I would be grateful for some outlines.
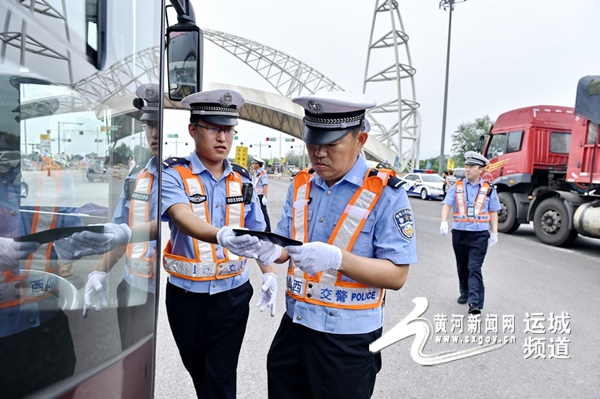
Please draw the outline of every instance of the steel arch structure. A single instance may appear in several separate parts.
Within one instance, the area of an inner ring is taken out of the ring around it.
[[[383,102],[369,112],[370,119],[373,121],[371,135],[392,149],[398,155],[393,162],[395,167],[401,171],[410,171],[418,166],[418,149],[421,127],[421,117],[418,110],[419,104],[416,100],[416,92],[414,78],[416,71],[412,66],[408,42],[409,38],[404,29],[397,0],[376,0],[372,24],[364,77],[363,92],[376,93],[375,98],[392,98]],[[408,140],[408,149],[404,146]],[[401,48],[405,50],[403,55]]]
[[[372,127],[372,144],[365,150],[371,157],[381,160],[399,158],[398,169],[413,168],[416,151],[413,146],[407,151],[402,152],[402,139],[407,138],[417,143],[420,129],[420,117],[418,113],[413,81],[414,69],[410,64],[407,42],[407,35],[393,25],[393,29],[377,40],[373,40],[377,14],[384,12],[395,13],[402,27],[397,2],[390,0],[376,0],[364,86],[366,92],[367,84],[378,82],[389,82],[409,78],[412,84],[412,99],[402,99],[399,83],[395,98],[384,102],[368,114]],[[299,60],[278,50],[248,39],[213,30],[205,29],[204,34],[205,38],[234,56],[261,76],[281,95],[289,99],[301,95],[311,94],[321,91],[343,91],[342,87],[320,72]],[[103,108],[111,109],[111,101],[127,101],[141,83],[159,78],[153,75],[160,58],[159,47],[144,49],[119,61],[108,68],[76,81],[67,83],[74,93],[58,98],[59,107],[56,113],[60,113],[62,109],[95,110],[98,114]],[[49,47],[39,44],[19,33],[11,34],[2,33],[0,51],[1,56],[6,46],[22,45],[27,41],[29,51],[63,60],[71,65],[71,58],[68,50],[62,55]],[[395,61],[392,66],[368,76],[372,50],[393,47],[395,51]],[[46,17],[67,21],[60,11],[53,8],[47,0],[28,0],[23,6]],[[399,45],[406,45],[409,64],[399,62],[398,49]],[[165,106],[173,108],[178,106],[165,98]],[[396,120],[386,120],[386,115],[397,113]],[[378,94],[377,99],[385,98]],[[22,104],[26,107],[34,105]]]

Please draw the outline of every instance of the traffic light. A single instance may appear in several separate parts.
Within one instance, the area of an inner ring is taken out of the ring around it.
[[[252,144],[250,144],[249,147],[252,148]]]
[[[271,148],[271,145],[268,145],[268,148]]]
[[[268,137],[267,136],[266,141],[269,141],[271,139]]]

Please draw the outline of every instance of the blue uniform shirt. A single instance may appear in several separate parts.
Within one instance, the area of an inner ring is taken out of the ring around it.
[[[257,194],[262,194],[264,185],[268,185],[268,175],[264,169],[265,168],[261,168],[254,172],[253,182],[257,190]],[[262,175],[260,175],[261,173],[262,171]]]
[[[173,205],[182,203],[189,205],[189,197],[185,190],[181,177],[174,168],[164,168],[162,176],[162,220],[170,223],[172,253],[189,258],[195,258],[192,238],[180,232],[167,214],[167,210]],[[202,163],[194,151],[187,159],[191,161],[192,173],[199,176],[206,190],[208,206],[210,213],[210,222],[213,226],[220,227],[224,226],[226,213],[226,177],[233,172],[231,165],[227,159],[224,160],[225,171],[218,181]],[[242,273],[233,277],[208,281],[195,281],[170,275],[169,280],[172,284],[191,292],[216,294],[236,288],[247,282],[249,277],[248,266]],[[252,203],[244,206],[245,212],[245,228],[263,231],[266,227],[257,196],[253,193]],[[223,248],[217,245],[217,255],[219,259],[224,258]],[[242,181],[249,184],[249,179],[243,176]]]
[[[157,215],[158,193],[158,179],[157,160],[153,156],[148,162],[145,167],[154,177],[151,189],[150,198],[150,216],[153,221],[154,215]],[[155,293],[155,278],[149,279],[129,273],[129,268],[125,268],[124,275],[124,279],[131,285],[141,290]],[[124,191],[123,191],[118,205],[113,216],[112,223],[118,224],[125,223],[130,225],[129,214],[130,216],[130,200],[126,199]],[[149,241],[147,256],[149,258],[153,257],[156,251],[156,240]],[[127,177],[135,180],[141,171],[139,169],[137,172]]]
[[[385,187],[379,200],[366,221],[352,249],[352,253],[367,258],[387,259],[398,265],[411,264],[417,261],[414,221],[411,208],[404,187],[397,188]],[[331,187],[327,186],[326,182],[316,174],[311,178],[312,184],[310,195],[312,199],[308,206],[309,241],[328,242],[330,236],[342,214],[358,187],[362,185],[363,180],[369,168],[364,158],[360,155],[351,170],[339,181]],[[287,315],[295,322],[315,330],[329,333],[348,334],[358,334],[370,332],[382,327],[384,316],[384,307],[362,310],[350,310],[322,306],[295,300],[286,294]],[[291,184],[282,211],[282,215],[274,232],[291,238],[293,191],[293,184]],[[408,231],[396,222],[400,219],[413,223],[413,231]],[[351,280],[343,275],[344,280]]]
[[[465,207],[474,205],[477,196],[481,188],[483,180],[481,179],[477,184],[473,185],[467,179],[463,179],[466,195],[466,202]],[[463,222],[452,222],[452,229],[467,231],[487,231],[489,228],[489,223]],[[491,194],[486,197],[480,213],[491,212],[496,212],[501,209],[496,190],[493,188]],[[456,203],[456,184],[453,184],[449,190],[442,204],[451,205],[454,213],[459,211]]]

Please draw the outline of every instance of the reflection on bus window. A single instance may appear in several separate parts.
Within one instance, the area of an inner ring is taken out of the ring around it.
[[[38,391],[42,395],[55,384],[69,382],[87,370],[121,354],[123,350],[152,337],[155,317],[154,279],[156,275],[157,187],[158,181],[156,171],[159,137],[159,86],[161,1],[133,1],[107,2],[110,31],[106,39],[112,50],[106,55],[106,68],[100,71],[87,58],[85,46],[100,43],[94,36],[96,21],[85,7],[96,2],[57,2],[51,10],[30,7],[29,2],[0,2],[4,32],[26,32],[26,38],[17,34],[5,35],[0,69],[0,225],[0,398],[20,398]],[[112,230],[125,232],[118,243],[100,241]],[[95,245],[83,244],[83,239],[95,239]],[[98,280],[96,272],[104,272],[106,277]],[[143,97],[135,92],[143,85]]]

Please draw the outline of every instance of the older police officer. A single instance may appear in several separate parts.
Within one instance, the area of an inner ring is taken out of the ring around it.
[[[244,227],[254,230],[264,230],[265,225],[262,213],[247,170],[227,161],[238,121],[238,110],[244,103],[243,96],[232,90],[214,90],[192,94],[183,99],[182,106],[192,109],[188,131],[195,142],[195,150],[189,157],[166,159],[163,176],[162,193],[163,221],[168,221],[171,232],[171,238],[164,251],[164,266],[169,275],[166,291],[166,303],[169,322],[184,365],[191,375],[199,398],[236,398],[236,368],[249,313],[249,303],[252,293],[245,256],[252,256],[253,245],[259,240],[248,235],[234,236],[231,227]],[[259,302],[264,308],[270,306],[272,317],[275,311],[276,279],[273,266],[268,267],[260,266],[263,272],[262,296]]]
[[[457,181],[449,190],[443,202],[441,217],[440,233],[445,236],[448,234],[448,227],[447,218],[451,210],[453,211],[452,239],[457,265],[460,295],[456,302],[460,304],[469,303],[469,314],[480,314],[484,304],[484,295],[485,291],[481,269],[487,251],[489,238],[489,247],[494,246],[498,241],[497,229],[498,225],[498,212],[501,208],[495,189],[481,179],[481,174],[484,168],[490,162],[483,155],[468,150],[465,154],[465,179]],[[489,230],[491,225],[491,235]]]
[[[341,92],[294,98],[294,102],[305,108],[303,137],[313,169],[299,172],[290,186],[275,233],[304,242],[302,246],[288,246],[283,250],[265,243],[258,251],[260,260],[283,262],[289,259],[286,293],[287,308],[270,349],[267,361],[269,398],[369,398],[372,394],[377,374],[381,367],[381,355],[369,352],[369,345],[382,335],[385,288],[399,290],[406,281],[410,264],[417,261],[413,214],[404,189],[392,170],[370,169],[360,153],[367,139],[365,110],[376,106],[375,100],[367,95]]]

